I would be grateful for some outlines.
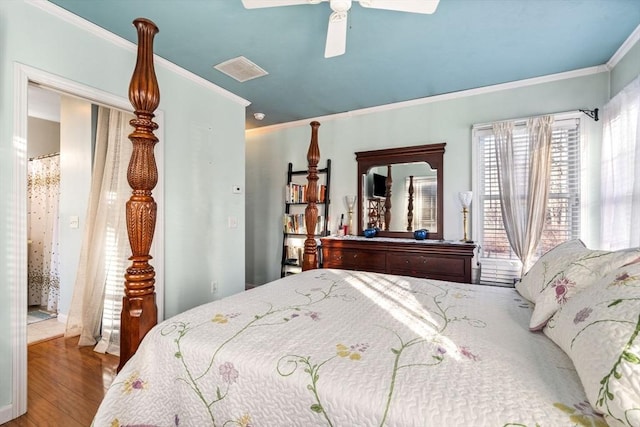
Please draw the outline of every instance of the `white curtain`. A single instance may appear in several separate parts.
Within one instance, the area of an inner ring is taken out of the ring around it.
[[[47,157],[32,159],[28,164],[28,268],[28,302],[30,306],[35,305],[43,307],[48,311],[57,313],[59,294],[59,277],[58,222],[60,175],[59,154]]]
[[[129,123],[133,116],[127,113],[100,107],[98,113],[96,141],[90,198],[79,266],[65,336],[80,336],[79,345],[94,345],[97,341],[96,351],[119,355],[120,314],[124,292],[124,275],[130,250],[126,228],[126,218],[125,205],[131,194],[131,190],[127,180],[127,169],[132,150],[128,137],[133,130]]]
[[[498,177],[502,215],[505,230],[512,249],[521,261],[524,274],[530,267],[545,224],[551,167],[551,142],[553,118],[549,115],[537,118],[529,119],[525,130],[516,130],[513,122],[493,123],[493,129],[495,136]]]
[[[640,75],[603,107],[602,117],[603,121],[601,208],[601,249],[612,250],[640,246]]]

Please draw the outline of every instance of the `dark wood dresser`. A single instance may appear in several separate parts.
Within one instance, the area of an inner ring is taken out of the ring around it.
[[[419,241],[411,239],[385,238],[367,238],[356,236],[346,237],[327,237],[321,239],[322,245],[323,268],[334,268],[385,273],[458,282],[471,283],[471,262],[474,255],[475,244],[429,240]]]

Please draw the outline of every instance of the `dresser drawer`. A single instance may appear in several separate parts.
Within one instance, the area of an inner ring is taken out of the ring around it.
[[[458,257],[443,257],[431,255],[426,255],[406,253],[388,253],[387,258],[388,265],[387,269],[392,274],[408,275],[418,277],[423,277],[444,280],[455,280],[465,277],[465,259]]]
[[[358,270],[378,272],[385,272],[385,267],[386,257],[384,253],[371,251],[345,250],[335,251],[328,250],[324,252],[324,267],[331,268],[339,268],[353,270]]]

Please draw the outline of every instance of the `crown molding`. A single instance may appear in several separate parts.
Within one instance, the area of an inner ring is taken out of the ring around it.
[[[507,90],[526,87],[540,84],[597,74],[609,71],[608,65],[600,65],[571,71],[499,84],[427,97],[406,101],[389,104],[318,117],[300,120],[246,130],[245,134],[249,136],[272,132],[308,124],[310,120],[314,120],[322,122],[393,110],[473,96]]]
[[[82,29],[119,47],[134,53],[138,52],[135,44],[100,27],[46,0],[23,0],[28,4],[38,8],[66,22]],[[235,102],[245,107],[251,104],[251,102],[230,92],[199,76],[155,54],[154,55],[154,60],[156,64],[209,90]]]

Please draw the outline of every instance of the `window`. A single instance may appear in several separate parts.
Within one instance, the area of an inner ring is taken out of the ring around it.
[[[511,249],[502,221],[501,206],[498,184],[498,175],[495,151],[495,140],[491,125],[474,126],[473,150],[476,160],[475,191],[478,195],[474,220],[477,241],[480,245],[481,283],[512,285],[520,275],[521,265],[520,261]],[[551,180],[545,225],[537,253],[538,257],[550,249],[562,242],[579,237],[580,229],[580,122],[578,116],[566,117],[555,116],[552,134],[552,163]],[[526,119],[515,124],[513,140],[514,148],[518,162],[528,162],[528,140],[526,134]]]

